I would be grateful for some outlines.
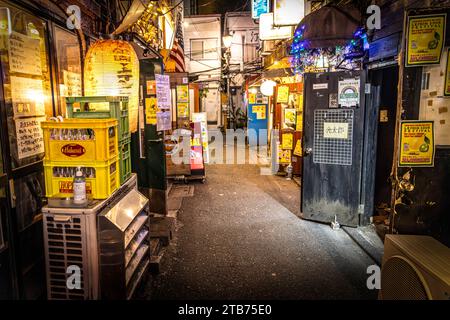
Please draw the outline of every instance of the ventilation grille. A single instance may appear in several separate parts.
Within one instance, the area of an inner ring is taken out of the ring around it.
[[[385,262],[381,275],[382,275],[381,282],[382,298],[385,300],[427,300],[429,299],[424,282],[413,265],[406,258],[395,256]]]
[[[45,216],[45,225],[47,233],[47,250],[48,272],[48,295],[50,299],[86,299],[85,284],[84,255],[83,253],[84,249],[82,233],[84,229],[84,219],[76,217],[72,218],[68,222],[55,221],[52,216]],[[67,279],[71,274],[67,274],[67,268],[74,265],[79,267],[81,272],[81,284],[80,289],[69,289],[67,285]]]

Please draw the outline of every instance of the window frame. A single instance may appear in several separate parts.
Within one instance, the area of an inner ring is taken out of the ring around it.
[[[220,59],[219,48],[219,42],[217,38],[213,37],[210,37],[206,38],[200,38],[190,39],[190,49],[189,56],[191,61],[216,61]],[[216,48],[215,52],[216,56],[215,58],[205,58],[205,41],[207,41],[208,40],[214,40],[216,43]],[[198,59],[199,58],[194,58],[193,49],[193,42],[199,42],[201,41],[202,43],[202,50],[201,54],[202,58]]]

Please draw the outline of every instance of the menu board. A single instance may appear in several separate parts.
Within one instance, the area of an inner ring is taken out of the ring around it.
[[[40,43],[40,39],[38,39],[12,31],[9,40],[9,59],[10,71],[24,74],[41,76],[42,74],[41,56]]]
[[[19,117],[38,116],[45,115],[44,92],[43,81],[39,79],[34,79],[22,77],[10,76],[11,86],[11,93],[14,115],[15,118]]]
[[[259,120],[265,120],[266,118],[266,110],[267,106],[265,105],[253,105],[252,108],[252,113],[256,113],[256,119]]]
[[[45,117],[33,117],[31,118],[19,119],[15,120],[16,132],[17,143],[18,151],[18,159],[22,159],[28,157],[38,154],[44,153],[44,144],[43,135],[41,127],[41,122],[45,121]]]

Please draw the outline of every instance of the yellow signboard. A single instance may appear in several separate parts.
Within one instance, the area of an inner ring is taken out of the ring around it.
[[[401,129],[400,152],[399,165],[402,167],[430,167],[434,166],[434,152],[435,148],[434,143],[434,121],[403,121],[401,124]]]
[[[176,88],[177,98],[177,102],[183,102],[185,103],[189,102],[189,89],[188,85],[178,85]]]
[[[445,80],[446,79],[445,83],[444,94],[446,96],[450,96],[450,48],[448,49],[447,60],[446,76]]]
[[[287,86],[279,86],[277,90],[277,103],[288,103],[289,101],[289,87]]]
[[[266,119],[266,105],[256,105],[252,106],[252,113],[255,113],[256,115],[256,119],[258,120],[262,120]]]
[[[282,135],[282,149],[287,150],[285,149],[292,150],[293,148],[293,134],[291,133],[285,133],[283,134]]]
[[[295,148],[293,154],[297,156],[302,156],[301,139],[300,139],[298,140],[297,140]]]
[[[184,102],[178,102],[177,105],[177,116],[180,118],[188,118],[189,116],[189,104]]]
[[[256,94],[252,93],[249,93],[249,97],[248,100],[249,104],[255,104],[256,102]]]
[[[279,163],[282,164],[290,164],[291,162],[291,150],[287,150],[279,149],[278,152]]]
[[[432,15],[427,15],[413,16],[408,18],[408,33],[406,66],[416,66],[432,64],[440,64],[445,38],[446,18],[446,14],[434,14]]]
[[[146,98],[145,101],[145,106],[146,124],[155,125],[157,124],[157,119],[156,115],[158,111],[157,103],[157,99],[155,98]]]

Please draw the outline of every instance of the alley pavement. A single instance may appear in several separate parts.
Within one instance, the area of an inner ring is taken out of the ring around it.
[[[179,213],[175,238],[164,254],[159,275],[149,277],[136,296],[137,299],[354,299],[376,299],[377,293],[366,288],[367,267],[376,263],[358,247],[343,230],[334,231],[327,225],[303,220],[298,217],[300,208],[300,190],[297,184],[282,177],[261,175],[258,167],[254,165],[213,165],[207,167],[207,178],[205,184],[195,183],[195,196],[185,198]]]

